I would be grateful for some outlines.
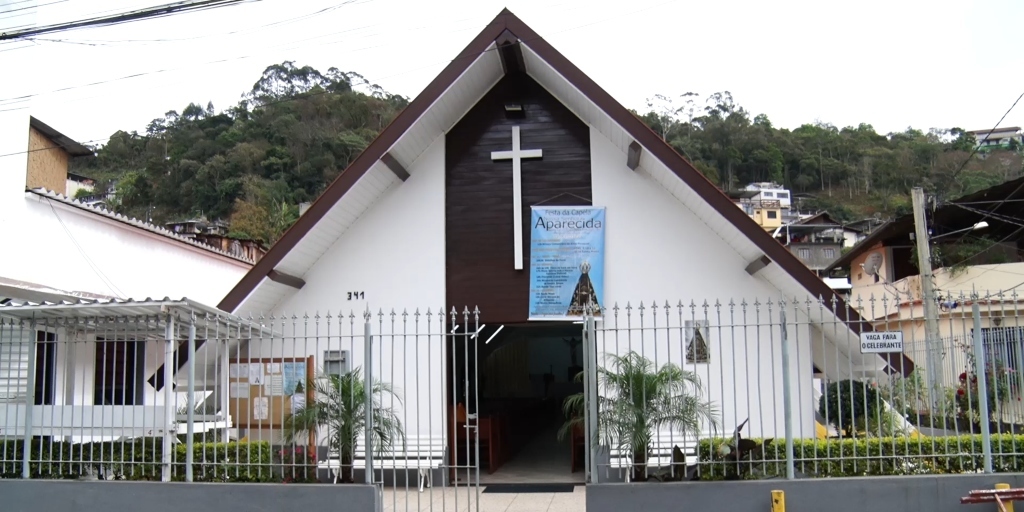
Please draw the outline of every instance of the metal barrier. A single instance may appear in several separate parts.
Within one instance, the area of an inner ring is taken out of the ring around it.
[[[395,499],[430,500],[439,492],[442,509],[449,500],[462,509],[478,500],[479,489],[476,377],[472,372],[457,372],[458,382],[449,382],[448,370],[469,367],[477,342],[479,312],[389,311],[240,317],[183,301],[146,301],[0,305],[0,474],[5,477],[258,482],[352,481],[390,487]],[[400,496],[401,489],[423,497]]]
[[[1020,321],[1020,302],[1014,293],[945,294],[940,311],[940,339],[925,340],[920,299],[894,292],[889,295],[843,303],[809,298],[688,302],[653,302],[618,304],[585,317],[586,339],[593,340],[584,381],[592,385],[585,398],[591,481],[769,478],[1015,471],[1024,466],[1024,427],[1024,409],[1021,405],[1024,329]],[[684,456],[671,456],[677,446]]]
[[[494,371],[487,359],[501,350],[481,349],[502,327],[484,329],[479,310],[386,310],[239,317],[181,300],[0,306],[0,475],[21,478],[79,477],[200,481],[357,481],[389,488],[394,502],[424,499],[429,491],[478,506],[481,461],[500,457],[501,429],[480,414],[480,370]],[[583,335],[582,391],[564,403],[569,443],[584,445],[587,481],[831,476],[1020,470],[1022,452],[1024,335],[1015,293],[942,294],[939,339],[925,339],[920,299],[897,291],[845,304],[809,298],[627,303],[586,314],[579,322],[560,326]]]

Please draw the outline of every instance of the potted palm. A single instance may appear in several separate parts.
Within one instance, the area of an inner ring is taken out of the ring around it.
[[[714,404],[702,399],[703,389],[698,375],[668,362],[659,368],[650,360],[634,351],[622,356],[607,354],[608,365],[598,369],[599,386],[603,392],[598,398],[599,417],[597,434],[601,443],[632,455],[633,481],[642,480],[652,439],[660,430],[668,428],[683,436],[698,436],[704,423],[715,432],[719,425]],[[559,432],[560,439],[583,423],[583,393],[566,397],[562,408],[568,419]]]
[[[285,418],[283,434],[288,442],[294,442],[311,430],[327,428],[328,449],[338,454],[341,467],[341,481],[348,484],[354,481],[353,459],[357,448],[357,438],[365,433],[365,421],[367,401],[365,384],[359,367],[341,375],[321,375],[309,382],[307,387],[314,391],[313,399]],[[390,451],[396,443],[404,444],[405,438],[401,423],[394,409],[385,405],[385,397],[390,396],[401,405],[401,399],[390,384],[375,381],[371,388],[372,444],[378,454]]]

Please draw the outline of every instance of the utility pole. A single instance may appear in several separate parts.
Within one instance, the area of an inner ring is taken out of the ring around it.
[[[912,189],[913,209],[915,224],[915,234],[920,275],[923,296],[922,302],[925,319],[925,345],[927,352],[927,368],[930,392],[934,403],[938,404],[940,398],[938,391],[942,384],[942,365],[941,360],[942,344],[939,336],[938,321],[938,309],[933,287],[933,275],[930,257],[930,238],[928,233],[924,190],[918,186]]]

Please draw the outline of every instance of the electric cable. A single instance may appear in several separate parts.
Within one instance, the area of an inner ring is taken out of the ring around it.
[[[44,34],[56,33],[84,28],[111,26],[205,10],[261,1],[262,0],[196,0],[188,2],[178,2],[106,16],[101,16],[73,21],[9,32],[0,33],[0,41],[16,40]]]
[[[190,68],[196,65],[191,64],[187,66],[136,73],[117,78],[104,80],[81,85],[64,87],[41,93],[36,93],[0,99],[0,107],[10,106],[11,102],[18,103],[39,95],[61,92],[87,87],[112,83],[123,80],[154,74]],[[463,60],[473,60],[489,52],[495,52],[499,49],[495,47],[478,52],[438,61],[418,67],[405,70],[378,78],[377,82],[405,74],[431,68],[438,65],[454,63]],[[633,15],[651,9],[678,2],[680,0],[670,0],[618,15],[604,18],[596,21],[575,26],[551,33],[548,37],[560,34]],[[307,93],[291,98],[284,98],[260,104],[259,106],[267,106],[292,101],[298,101],[330,93],[326,91]],[[205,65],[222,63],[251,58],[259,54],[237,57],[212,61],[198,65]],[[522,38],[519,42],[527,44],[535,40],[545,39],[540,36],[536,38]],[[22,110],[28,107],[16,107],[14,108],[0,108],[0,112]],[[0,155],[0,157],[11,156],[31,151],[23,151]],[[363,83],[355,86],[370,85],[371,81],[364,78]],[[219,0],[224,1],[261,1],[259,0]],[[93,141],[101,141],[105,139],[93,139]],[[473,19],[466,17],[463,21]]]
[[[69,0],[55,0],[55,1],[43,4],[30,6],[31,7],[25,7],[3,11],[0,11],[0,15],[15,12],[33,9],[50,5],[58,4],[67,2]],[[0,17],[0,19],[7,19],[7,17]]]
[[[30,39],[37,41],[94,46],[117,46],[122,43],[134,46],[148,46],[137,43],[162,43],[192,41],[214,37],[223,37],[258,31],[268,28],[280,26],[316,17],[350,4],[360,4],[372,2],[376,0],[346,0],[346,1],[323,8],[314,12],[283,20],[277,21],[264,25],[236,30],[222,33],[204,34],[189,37],[173,38],[147,39],[99,40],[92,39],[88,40],[53,39],[34,37]],[[320,36],[325,37],[335,33]],[[384,23],[376,23],[380,25]]]
[[[1000,119],[986,135],[986,137],[994,132],[1022,98],[1024,98],[1024,92],[1022,92]],[[980,144],[975,144],[975,146],[969,154],[968,156],[950,178],[951,183],[956,178],[966,165],[977,152],[980,147]]]
[[[190,64],[175,68],[161,69],[130,74],[121,77],[72,86],[63,87],[39,93],[34,93],[0,99],[0,106],[7,101],[18,99],[22,99],[111,83],[115,82],[149,75],[181,70],[212,64],[220,64],[237,60],[249,59],[261,55],[261,52],[247,55],[227,58],[195,64]],[[680,0],[669,0],[662,3],[589,23],[568,28],[549,34],[555,35],[609,21],[616,20],[657,7],[677,2]],[[474,54],[443,61],[437,61],[426,65],[383,77],[379,77],[377,81],[457,61],[461,58],[466,59],[474,59],[479,56]],[[285,50],[301,48],[304,46],[286,47],[288,43],[284,45],[267,47],[267,50],[276,49]],[[327,37],[375,25],[371,25],[323,35]],[[321,46],[343,42],[347,43],[348,39],[321,44]],[[357,51],[379,47],[375,46],[353,50]],[[491,51],[496,51],[496,47],[481,52],[481,54]],[[298,42],[321,38],[315,37],[299,41]],[[524,43],[530,43],[528,39],[520,39]],[[261,1],[259,0],[233,0],[237,1]],[[433,26],[422,26],[421,28],[433,28]],[[371,35],[371,37],[384,34],[380,33]],[[466,21],[474,18],[466,18],[460,21]]]

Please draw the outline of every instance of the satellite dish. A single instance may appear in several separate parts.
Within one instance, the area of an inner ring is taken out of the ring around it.
[[[881,253],[875,252],[868,255],[862,267],[865,273],[870,276],[874,276],[877,283],[878,278],[878,272],[883,261]]]

